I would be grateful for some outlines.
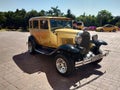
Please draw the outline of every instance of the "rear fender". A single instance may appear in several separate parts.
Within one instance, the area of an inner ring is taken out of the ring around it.
[[[35,38],[33,36],[29,36],[28,38],[28,42],[31,41],[34,47],[35,48],[37,44]]]

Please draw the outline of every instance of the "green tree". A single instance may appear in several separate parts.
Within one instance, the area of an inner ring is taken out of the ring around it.
[[[78,17],[77,18],[78,21],[82,21],[83,22],[85,26],[97,26],[96,16],[92,15],[86,15],[84,12],[83,15],[81,15]]]
[[[54,16],[53,13],[53,12],[54,11],[50,10],[46,12],[47,16]]]
[[[6,20],[5,24],[6,28],[11,28],[9,29],[14,28],[14,12],[13,11],[9,11],[5,13]]]
[[[32,10],[28,12],[27,12],[25,16],[25,24],[27,28],[28,26],[28,22],[31,17],[35,17],[39,16],[39,14],[36,10]]]
[[[21,9],[21,10],[18,9],[17,8],[15,12],[11,11],[5,12],[0,12],[0,27],[7,28],[16,28],[16,29],[20,27],[22,27],[24,30],[27,26],[28,28],[28,22],[31,17],[42,16],[65,16],[69,18],[75,19],[81,21],[83,21],[85,25],[85,26],[89,26],[93,25],[97,26],[101,26],[108,23],[119,26],[120,28],[120,16],[113,17],[111,13],[112,12],[110,12],[106,10],[102,10],[98,12],[97,16],[91,15],[87,15],[84,13],[78,17],[76,19],[75,15],[72,14],[70,9],[67,10],[67,14],[62,13],[60,9],[59,10],[58,6],[54,7],[51,7],[51,9],[47,11],[43,10],[42,10],[38,12],[36,10],[32,10],[28,12],[27,13],[25,9]]]
[[[46,16],[46,11],[42,10],[37,14],[40,16]]]
[[[102,26],[105,24],[110,23],[111,18],[112,20],[112,14],[108,11],[106,10],[102,10],[98,12],[97,19],[99,25]]]
[[[16,11],[14,13],[14,26],[17,30],[19,27],[25,28],[26,27],[25,22],[25,17],[26,13],[25,9],[19,10],[20,9],[16,9]]]
[[[120,26],[118,24],[120,21],[120,16],[115,16],[117,17],[113,17],[111,21],[111,24]],[[116,23],[117,23],[117,24],[116,25]]]
[[[69,18],[75,19],[75,15],[72,14],[70,8],[69,10],[68,8],[67,13],[65,16]]]
[[[1,28],[5,27],[5,25],[7,18],[5,17],[5,13],[4,12],[0,12],[0,28]]]
[[[93,15],[88,15],[90,16],[86,16],[86,20],[85,25],[88,26],[96,26],[97,25],[96,21],[96,17]]]
[[[119,27],[120,27],[120,21],[118,21],[115,25]]]
[[[39,16],[38,12],[36,10],[32,10],[28,12],[27,11],[26,17],[29,18]]]
[[[58,10],[58,6],[54,7],[51,7],[51,10],[48,11],[48,15],[55,16],[63,16],[63,14],[59,8]]]

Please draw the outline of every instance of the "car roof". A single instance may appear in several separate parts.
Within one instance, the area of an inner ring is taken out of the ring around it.
[[[103,26],[114,26],[111,24],[106,24]]]
[[[44,16],[41,16],[37,17],[33,17],[28,20],[30,21],[34,19],[62,19],[73,20],[71,18],[63,17],[54,17]]]

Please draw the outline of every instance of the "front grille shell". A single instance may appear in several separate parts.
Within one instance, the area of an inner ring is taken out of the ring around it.
[[[83,47],[84,50],[83,51],[84,54],[88,53],[90,49],[90,33],[86,31],[81,32],[83,33],[79,33],[82,38],[82,41],[79,46],[82,47]]]

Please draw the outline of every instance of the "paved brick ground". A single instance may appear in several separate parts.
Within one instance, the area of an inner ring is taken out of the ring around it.
[[[54,90],[70,90],[68,89],[74,90],[78,89],[79,90],[120,90],[120,32],[115,33],[109,32],[90,32],[92,33],[96,33],[98,34],[100,39],[103,39],[109,43],[109,45],[101,48],[104,49],[108,49],[112,52],[106,57],[104,59],[100,64],[96,66],[90,65],[86,65],[76,69],[75,73],[71,76],[66,78],[59,75],[56,71],[53,64],[54,60],[53,59],[55,58],[48,56],[40,55],[38,54],[34,56],[30,55],[27,51],[27,47],[26,42],[29,35],[29,33],[15,32],[0,32],[0,90]]]

